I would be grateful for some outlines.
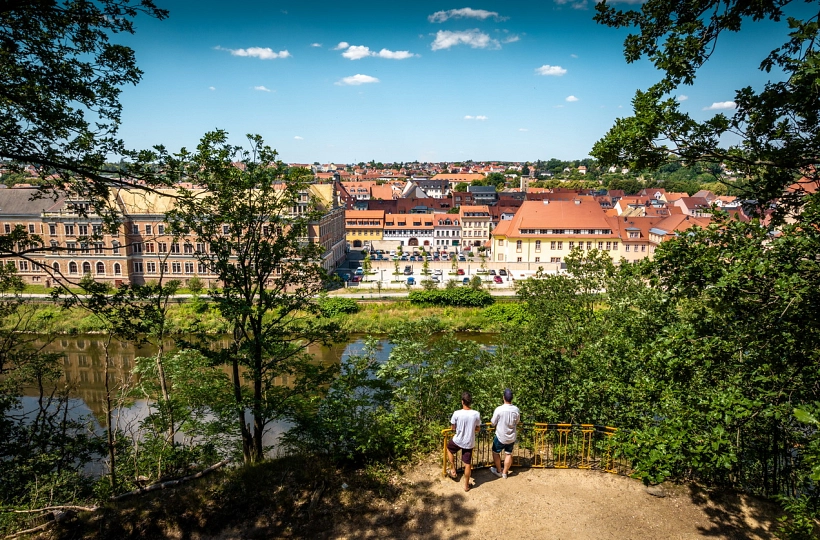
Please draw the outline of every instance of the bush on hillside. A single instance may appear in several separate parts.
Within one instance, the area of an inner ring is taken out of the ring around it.
[[[452,289],[416,291],[411,292],[408,297],[409,301],[413,304],[431,305],[440,306],[475,307],[484,307],[493,304],[494,298],[486,291],[463,287],[452,288]]]
[[[321,298],[318,303],[321,313],[324,317],[334,317],[343,314],[354,314],[356,313],[361,309],[355,300],[346,298]]]

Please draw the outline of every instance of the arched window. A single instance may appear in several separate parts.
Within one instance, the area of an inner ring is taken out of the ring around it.
[[[82,264],[83,274],[90,274],[91,272],[91,266],[89,262],[85,262]]]
[[[99,274],[105,274],[105,268],[104,263],[100,262],[99,261],[96,265],[96,273]]]
[[[59,273],[60,271],[60,266],[58,262],[54,262],[52,266],[53,270],[55,273]]]
[[[77,274],[78,272],[78,268],[77,263],[73,261],[69,263],[69,273],[72,274]]]
[[[119,263],[115,263],[113,267],[114,273],[116,275],[121,275],[121,266]]]

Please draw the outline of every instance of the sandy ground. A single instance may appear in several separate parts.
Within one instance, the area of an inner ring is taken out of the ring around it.
[[[348,523],[340,523],[325,537],[351,539],[358,538],[493,539],[506,540],[523,538],[578,539],[614,539],[773,538],[775,506],[744,496],[711,493],[689,486],[662,486],[661,497],[651,495],[642,483],[633,479],[594,471],[543,469],[520,469],[506,479],[496,478],[486,469],[474,471],[472,489],[465,494],[461,477],[457,481],[441,477],[439,468],[432,462],[421,465],[404,477],[405,494],[401,500],[372,512],[367,527],[360,516]]]

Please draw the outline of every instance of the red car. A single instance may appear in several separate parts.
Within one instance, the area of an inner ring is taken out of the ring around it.
[[[497,284],[503,283],[503,278],[502,280],[501,276],[496,275],[493,279],[495,283],[499,283]]]
[[[458,269],[457,270],[457,275],[464,275],[465,273],[466,272],[462,269],[460,268]]]
[[[352,277],[350,281],[355,283],[361,281],[362,276],[356,275],[352,276]]]

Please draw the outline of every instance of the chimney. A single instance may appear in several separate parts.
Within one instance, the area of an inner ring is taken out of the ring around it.
[[[573,200],[576,205],[580,205],[581,201],[581,200],[577,198]]]

